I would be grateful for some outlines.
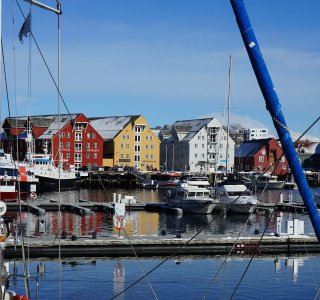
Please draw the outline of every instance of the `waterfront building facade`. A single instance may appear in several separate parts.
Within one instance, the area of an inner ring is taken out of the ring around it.
[[[161,142],[160,151],[160,162],[163,169],[169,171],[211,172],[220,170],[232,172],[234,165],[234,148],[235,144],[232,138],[228,137],[225,129],[216,118],[199,119],[177,121],[172,125],[167,125],[163,127],[159,134]]]
[[[262,172],[267,170],[277,175],[283,175],[287,174],[289,170],[288,163],[285,156],[282,156],[283,151],[280,142],[273,138],[268,138],[266,139],[252,140],[248,141],[244,141],[240,146],[236,148],[235,153],[235,171],[258,171]],[[279,159],[280,159],[278,163],[274,163]]]
[[[103,167],[133,167],[140,170],[159,170],[160,165],[159,160],[159,148],[160,142],[157,136],[148,125],[144,117],[140,115],[134,115],[130,116],[95,117],[90,119],[91,123],[103,138],[104,142],[103,149]]]
[[[266,128],[249,128],[244,131],[245,139],[246,140],[252,140],[263,139],[268,138],[268,129]]]
[[[77,168],[85,166],[89,168],[102,165],[102,161],[103,155],[102,151],[103,145],[103,139],[97,131],[92,126],[89,120],[83,113],[77,114],[49,115],[41,115],[29,117],[6,118],[3,124],[4,135],[5,137],[2,141],[2,145],[5,151],[13,154],[14,159],[21,161],[26,157],[27,149],[27,142],[31,142],[31,149],[33,153],[50,153],[53,159],[57,164],[59,160],[58,155],[60,149],[62,166],[68,168],[71,164]],[[15,150],[17,147],[19,150],[17,155]],[[18,147],[15,145],[18,141]]]

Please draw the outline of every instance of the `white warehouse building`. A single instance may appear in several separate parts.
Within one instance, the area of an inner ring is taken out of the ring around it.
[[[221,124],[216,118],[199,119],[177,121],[172,125],[167,125],[162,128],[159,133],[159,138],[161,142],[160,147],[160,164],[164,170],[171,171],[209,172],[228,169],[228,172],[232,172],[234,167],[234,152],[235,144],[231,137],[227,138],[227,132]]]

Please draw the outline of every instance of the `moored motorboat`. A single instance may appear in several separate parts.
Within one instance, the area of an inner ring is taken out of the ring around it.
[[[268,173],[264,174],[256,173],[252,172],[247,176],[242,176],[243,183],[248,187],[255,187],[258,189],[283,189],[286,182],[282,180],[278,180],[278,178],[276,175],[272,175]]]
[[[229,178],[217,185],[213,190],[213,196],[215,199],[219,199],[221,204],[221,208],[226,210],[231,213],[245,213],[249,214],[253,212],[255,208],[258,203],[257,197],[251,193],[247,187],[241,182]]]
[[[218,199],[213,199],[210,195],[210,190],[203,187],[193,186],[189,185],[186,183],[181,183],[173,189],[168,190],[168,196],[167,200],[168,206],[176,208],[180,208],[184,213],[201,214],[210,214],[214,210],[220,208],[220,203]]]

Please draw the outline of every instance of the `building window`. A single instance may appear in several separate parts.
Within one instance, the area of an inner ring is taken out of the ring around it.
[[[139,162],[140,160],[140,154],[139,156],[138,154],[134,156],[135,162]]]
[[[97,153],[94,153],[93,156],[95,158],[97,158]]]
[[[151,158],[152,160],[154,156],[152,155],[154,154],[151,154]]]
[[[124,139],[127,137],[124,135],[121,137]]]
[[[66,142],[66,148],[70,148],[70,142]]]
[[[86,153],[86,158],[90,158],[90,153]]]
[[[94,133],[92,133],[92,138],[95,139],[96,138],[96,134]]]
[[[129,144],[126,144],[126,148],[129,149]]]
[[[86,143],[86,149],[89,150],[90,150],[90,143]]]
[[[129,159],[129,154],[126,154],[126,158]]]
[[[75,130],[78,131],[82,131],[84,126],[82,125],[84,124],[76,123],[75,126]]]
[[[75,140],[77,141],[81,141],[82,139],[82,132],[76,132],[75,135]]]
[[[201,157],[204,158],[206,156],[203,154],[201,154]]]
[[[195,148],[198,148],[198,144],[195,144]]]
[[[82,154],[80,153],[75,153],[75,162],[81,162],[82,160]]]
[[[202,139],[201,138],[200,134],[199,136],[198,134],[198,140]]]
[[[125,158],[124,157],[123,153],[121,153],[120,156],[121,159]]]
[[[86,134],[88,140],[89,139],[90,139],[91,134],[89,133]]]
[[[195,154],[195,158],[197,158],[197,154]]]
[[[205,148],[205,144],[202,144],[202,148],[204,149]]]
[[[149,146],[148,148],[148,144],[146,144],[146,148],[148,151]]]
[[[60,142],[60,148],[63,148],[63,142]]]
[[[70,158],[70,153],[66,153],[66,158]]]
[[[82,144],[80,143],[75,143],[75,151],[82,151]]]
[[[264,162],[264,156],[259,156],[259,162]]]
[[[136,126],[135,125],[134,130],[136,133],[141,133],[142,131],[142,126]]]
[[[65,133],[63,132],[61,132],[60,137],[63,138],[65,137]]]
[[[70,138],[70,133],[68,131],[66,134],[67,139],[68,138]]]
[[[280,161],[283,162],[285,162],[285,156],[282,156]]]
[[[153,150],[154,149],[154,145],[151,145],[151,149]]]
[[[121,145],[120,143],[120,147],[122,150],[124,145],[122,143]]]
[[[97,148],[97,143],[94,143],[94,148],[97,149],[98,147]]]
[[[140,152],[140,145],[135,145],[134,148],[135,153],[136,152]]]
[[[146,157],[147,160],[149,157],[147,153],[145,157]]]
[[[141,140],[141,136],[139,135],[135,135],[135,142],[140,142]]]

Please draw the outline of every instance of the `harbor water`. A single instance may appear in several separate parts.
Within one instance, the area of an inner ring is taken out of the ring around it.
[[[300,256],[290,257],[283,255],[272,257],[253,255],[239,253],[230,257],[220,256],[181,256],[142,258],[80,258],[56,260],[41,258],[28,261],[29,282],[31,293],[31,298],[35,300],[36,288],[36,279],[39,283],[39,299],[113,299],[186,299],[261,299],[261,297],[268,299],[317,299],[320,270],[320,256],[305,253]],[[266,229],[265,234],[273,235],[276,230],[276,217],[282,215],[283,232],[287,220],[298,218],[305,222],[304,229],[306,234],[315,235],[307,215],[284,212],[273,213],[267,210],[257,212],[248,218],[248,216],[223,214],[214,214],[206,216],[188,215],[181,216],[162,213],[139,211],[127,211],[125,230],[120,231],[114,228],[113,217],[109,212],[94,212],[84,216],[62,211],[61,218],[62,229],[69,235],[75,235],[79,238],[91,236],[94,231],[99,236],[112,236],[122,239],[138,236],[155,237],[165,235],[169,238],[190,237],[201,231],[197,238],[249,236],[260,234]],[[77,202],[79,199],[97,202],[112,202],[113,194],[132,195],[140,202],[154,202],[165,201],[166,195],[163,190],[107,190],[92,190],[82,189],[78,191],[68,191],[61,194],[61,201]],[[39,228],[39,217],[27,212],[22,212],[22,225],[18,225],[28,238],[51,236],[57,235],[58,225],[58,212],[45,212],[45,228]],[[10,275],[9,288],[24,294],[23,277],[13,275],[23,275],[23,264],[21,260],[6,260]],[[276,203],[281,193],[277,190],[269,190],[258,196],[261,202]],[[297,190],[282,191],[284,201],[302,201]],[[30,200],[35,204],[50,199],[59,201],[59,195],[55,193],[41,195],[36,199]],[[18,213],[10,213],[13,219],[17,220]],[[143,278],[143,274],[152,271],[147,278]],[[318,188],[311,192],[319,192]]]

